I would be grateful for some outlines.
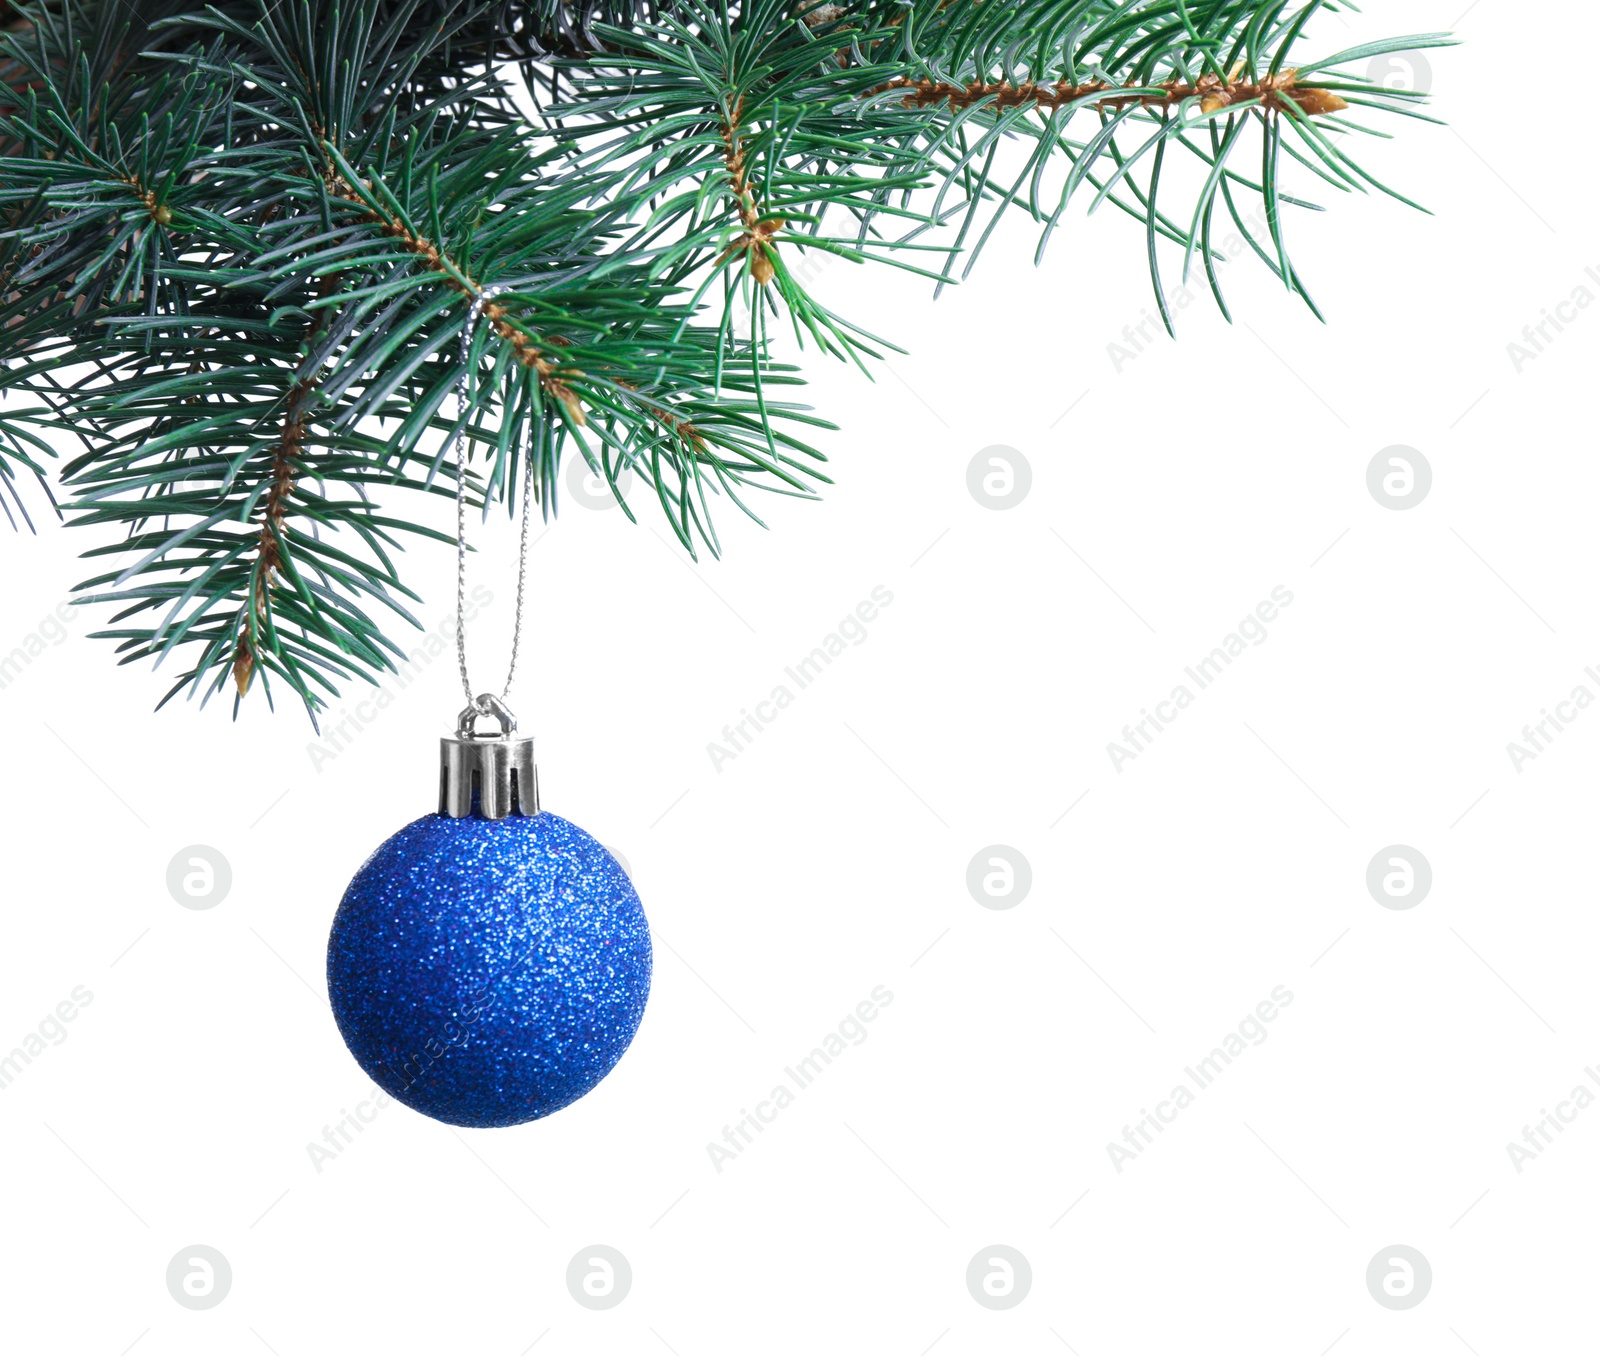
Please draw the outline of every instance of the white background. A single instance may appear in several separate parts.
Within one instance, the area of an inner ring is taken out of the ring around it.
[[[79,984],[94,1000],[0,1096],[6,1175],[0,1270],[6,1349],[63,1353],[439,1351],[498,1353],[973,1352],[1505,1353],[1581,1349],[1590,1330],[1600,1110],[1589,1109],[1519,1173],[1506,1150],[1595,1064],[1593,790],[1600,712],[1591,707],[1519,772],[1506,745],[1600,665],[1593,521],[1600,501],[1591,408],[1600,308],[1588,310],[1518,374],[1506,345],[1591,278],[1595,189],[1572,140],[1529,133],[1583,125],[1591,102],[1583,80],[1541,79],[1534,109],[1507,105],[1520,54],[1503,0],[1482,0],[1456,25],[1469,44],[1431,57],[1442,128],[1395,122],[1367,160],[1438,213],[1344,195],[1323,218],[1292,218],[1299,267],[1330,316],[1323,328],[1251,261],[1224,270],[1239,323],[1228,326],[1201,295],[1179,329],[1115,371],[1107,348],[1151,306],[1140,231],[1111,211],[1073,220],[1036,271],[1026,222],[1001,231],[971,282],[933,304],[921,284],[835,263],[817,291],[906,348],[876,380],[810,363],[837,485],[816,505],[760,500],[770,533],[723,513],[725,559],[690,567],[636,485],[641,524],[573,505],[533,548],[530,652],[515,706],[537,736],[545,801],[627,858],[658,939],[654,992],[636,1044],[595,1093],[542,1124],[460,1133],[392,1104],[320,1172],[306,1147],[372,1092],[334,1030],[322,984],[327,927],[347,879],[376,843],[432,806],[437,739],[462,703],[446,658],[319,771],[298,709],[152,708],[168,676],[120,669],[82,617],[4,690],[5,945],[0,955],[0,1049],[19,1043]],[[23,643],[82,576],[90,533],[45,526],[38,538],[1,533],[0,651]],[[706,1148],[878,984],[895,997],[856,1045],[719,1173]],[[1146,751],[1117,771],[1106,747],[1280,584],[1295,601]],[[706,748],[880,584],[894,595],[867,635],[720,771]],[[1119,1172],[1106,1149],[1278,985],[1294,1002],[1154,1143]],[[472,570],[497,596],[471,639],[487,686],[510,634],[511,530],[497,517]],[[1454,24],[1457,8],[1415,2],[1317,22],[1316,48]],[[222,1251],[234,1274],[224,1303],[193,1313],[168,1296],[168,1259],[197,1242]],[[623,1304],[591,1313],[567,1293],[568,1260],[596,1242],[621,1250],[634,1274]],[[1380,908],[1364,884],[1369,860],[1393,843],[1426,855],[1434,886],[1415,909]],[[164,884],[169,860],[192,843],[223,853],[234,884],[213,910],[180,909]],[[1367,1263],[1395,1243],[1421,1250],[1434,1272],[1425,1301],[1395,1313],[1368,1294]],[[970,1258],[1001,1243],[1029,1259],[1032,1291],[1004,1313],[979,1306],[964,1281]],[[1434,481],[1419,507],[1393,512],[1368,493],[1367,463],[1393,443],[1421,451]],[[1013,909],[981,909],[965,886],[969,861],[991,843],[1025,856],[1033,888]],[[967,492],[968,462],[993,444],[1020,451],[1034,479],[1020,506],[994,512]],[[408,556],[430,626],[448,613],[452,553],[429,546]],[[1558,20],[1573,55],[1593,45],[1593,19],[1573,9]]]

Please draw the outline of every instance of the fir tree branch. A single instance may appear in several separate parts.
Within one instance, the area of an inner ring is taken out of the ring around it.
[[[1310,58],[1322,0],[847,0],[264,0],[34,0],[0,36],[0,391],[0,508],[21,508],[17,482],[43,475],[54,432],[82,445],[59,475],[67,520],[97,534],[89,556],[119,563],[81,585],[80,601],[117,609],[107,630],[124,662],[186,656],[167,697],[288,686],[314,714],[350,680],[375,681],[402,653],[378,619],[412,620],[396,556],[404,540],[448,539],[376,500],[455,491],[442,442],[460,426],[474,504],[512,509],[525,472],[544,512],[554,511],[562,457],[578,454],[615,488],[628,470],[644,479],[683,545],[716,551],[715,506],[723,496],[754,517],[748,487],[807,497],[828,481],[810,432],[833,427],[794,399],[801,375],[777,354],[777,331],[866,369],[891,345],[830,308],[795,266],[806,250],[953,282],[968,276],[1005,213],[1036,223],[1039,259],[1075,200],[1134,218],[1165,319],[1164,270],[1200,262],[1225,316],[1213,225],[1227,219],[1284,286],[1312,304],[1290,249],[1313,205],[1288,180],[1408,200],[1357,163],[1348,132],[1387,112],[1417,118],[1421,98],[1363,75],[1372,56],[1449,41],[1439,34],[1381,40]],[[484,314],[463,373],[457,351],[469,308]],[[465,412],[445,409],[464,377]]]
[[[485,300],[484,289],[459,262],[422,234],[393,206],[386,206],[375,195],[358,192],[345,175],[349,170],[336,151],[325,143],[325,147],[338,162],[340,171],[332,182],[335,195],[363,210],[361,219],[378,226],[380,234],[396,242],[404,250],[415,256],[469,302],[482,304],[482,313],[493,332],[508,344],[517,362],[534,370],[544,391],[561,405],[568,417],[578,428],[588,424],[581,404],[571,386],[559,374],[557,365],[541,352],[541,341],[515,324],[502,304]],[[545,341],[556,347],[565,340]],[[392,193],[384,195],[394,204]]]

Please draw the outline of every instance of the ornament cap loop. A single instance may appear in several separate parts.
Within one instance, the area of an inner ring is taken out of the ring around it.
[[[502,819],[514,813],[532,817],[539,813],[537,774],[532,736],[518,736],[516,719],[499,698],[484,693],[458,715],[456,735],[441,738],[439,814],[457,820],[474,814],[490,820]],[[475,727],[478,717],[490,717],[500,722],[498,734],[479,734]]]
[[[475,698],[472,704],[462,710],[457,719],[457,738],[479,738],[475,728],[476,720],[481,717],[490,717],[499,721],[501,738],[516,734],[517,720],[500,698],[488,693],[484,693]]]

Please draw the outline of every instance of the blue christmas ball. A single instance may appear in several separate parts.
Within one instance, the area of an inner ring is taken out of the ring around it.
[[[413,1109],[450,1124],[477,1127],[509,1126],[547,1116],[589,1092],[617,1063],[638,1030],[650,988],[652,949],[646,918],[632,883],[610,853],[584,831],[549,812],[494,820],[429,814],[391,836],[361,867],[342,898],[329,939],[328,986],[335,1020],[351,1053],[382,1090]]]

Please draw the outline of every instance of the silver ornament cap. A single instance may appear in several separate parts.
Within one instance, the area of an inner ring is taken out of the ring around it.
[[[534,758],[534,738],[517,735],[517,720],[498,697],[484,693],[460,713],[455,734],[441,738],[439,815],[457,819],[473,815],[475,793],[478,801],[477,814],[495,821],[516,813],[531,817],[539,813],[537,774]],[[492,718],[499,723],[499,733],[481,734],[475,729],[479,717]]]

